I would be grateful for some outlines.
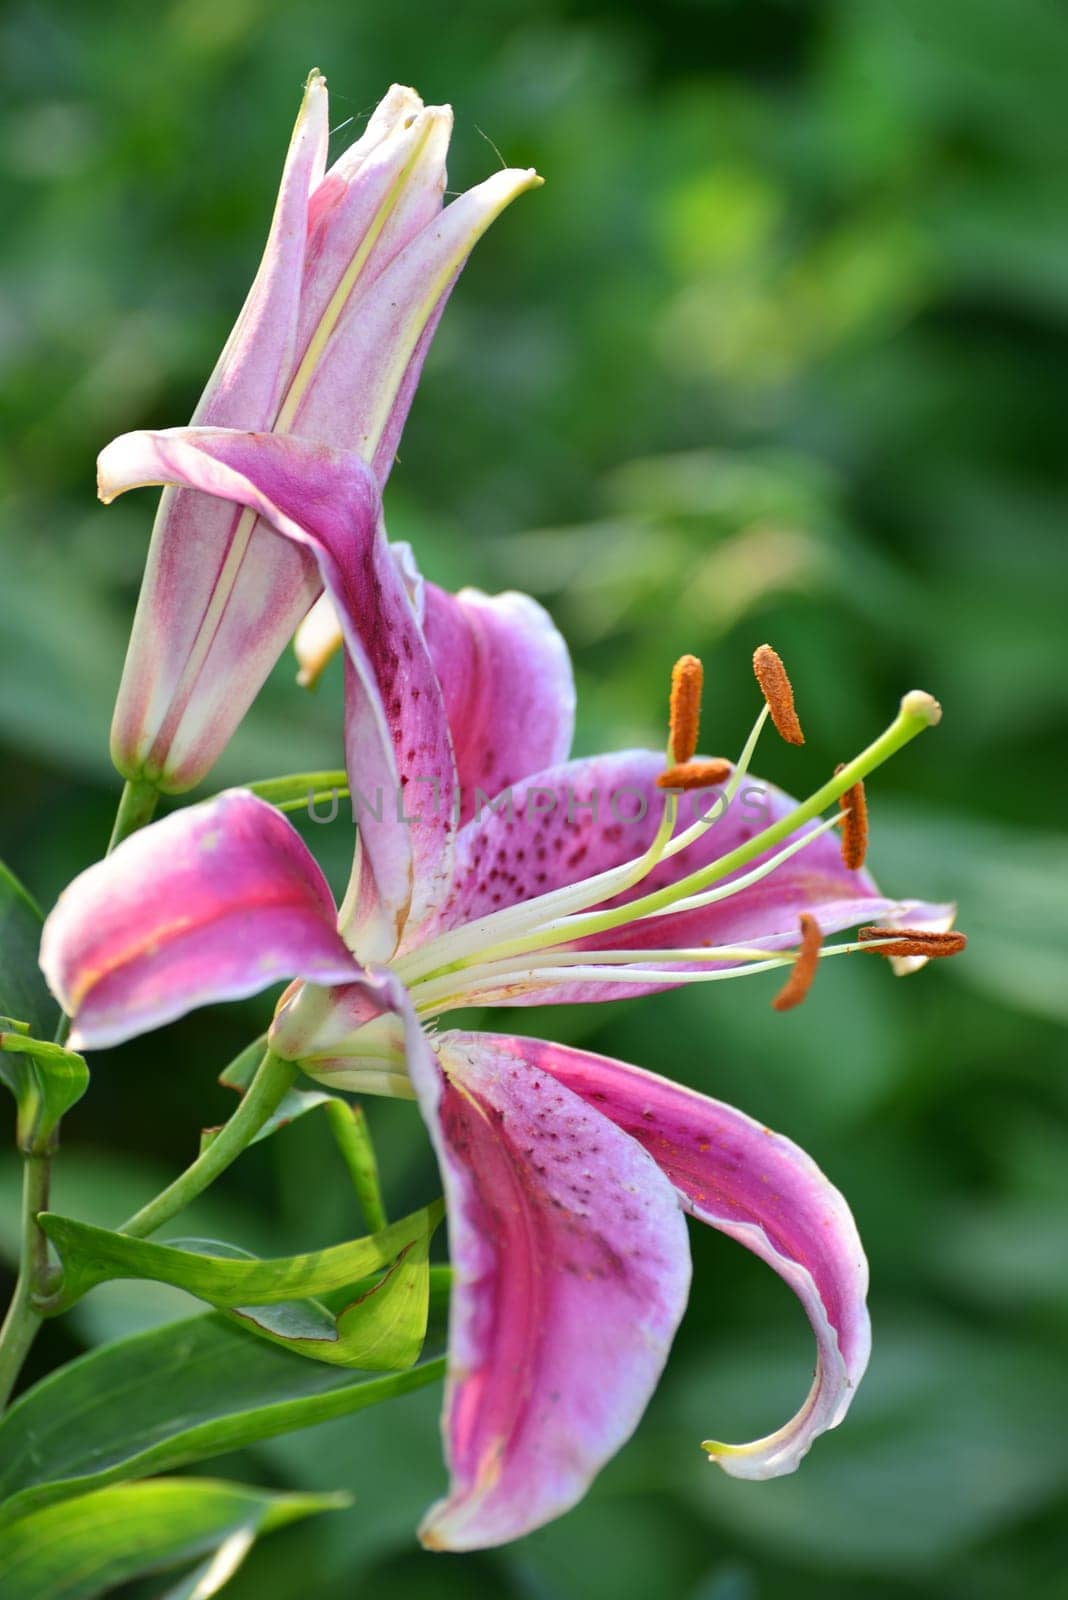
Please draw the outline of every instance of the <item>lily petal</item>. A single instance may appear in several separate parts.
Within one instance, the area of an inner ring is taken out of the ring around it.
[[[450,106],[425,107],[419,95],[410,88],[394,84],[372,115],[360,139],[342,153],[313,193],[308,218],[308,237],[297,344],[307,376],[314,371],[317,347],[323,346],[352,296],[365,290],[392,259],[441,212],[446,181],[446,159],[453,120]],[[287,401],[296,408],[305,386]]]
[[[494,1040],[444,1034],[437,1042],[439,1061],[417,1026],[409,1027],[409,1068],[436,1148],[446,1193],[454,1278],[444,1433],[452,1484],[448,1497],[429,1510],[420,1535],[430,1548],[465,1550],[496,1545],[536,1528],[575,1504],[600,1468],[632,1434],[657,1381],[686,1302],[691,1269],[684,1221],[675,1192],[643,1150],[577,1096]]]
[[[465,822],[519,779],[566,760],[573,737],[576,695],[569,650],[547,611],[529,596],[513,591],[491,596],[469,587],[454,595],[422,579],[408,546],[391,546],[403,571],[441,686],[456,759],[460,822]],[[331,657],[342,647],[342,629],[329,595],[324,594],[299,626],[294,641],[300,685],[313,688]]]
[[[68,885],[45,924],[40,961],[51,990],[74,1021],[73,1048],[101,1048],[134,1037],[210,1002],[246,996],[294,973],[324,983],[349,981],[359,970],[336,931],[334,902],[321,871],[294,829],[276,809],[243,790],[232,790],[203,805],[191,806],[138,832]]]
[[[318,359],[313,377],[295,415],[285,423],[293,432],[337,446],[355,448],[372,464],[380,482],[387,477],[429,345],[453,285],[475,243],[514,198],[542,182],[533,170],[504,169],[458,198],[412,240],[365,290],[351,298]],[[364,382],[353,392],[352,371],[361,372]]]
[[[843,1421],[870,1355],[870,1325],[866,1305],[868,1267],[851,1213],[842,1195],[798,1146],[730,1106],[628,1064],[572,1048],[523,1038],[448,1034],[450,1051],[491,1052],[502,1077],[509,1068],[546,1074],[603,1115],[646,1149],[678,1190],[690,1214],[735,1239],[774,1268],[800,1299],[817,1337],[817,1372],[809,1395],[796,1417],[772,1435],[745,1445],[706,1444],[712,1458],[731,1476],[764,1479],[793,1472],[818,1435]]]
[[[391,554],[380,519],[376,482],[361,457],[288,435],[250,434],[232,430],[175,429],[124,435],[107,447],[99,459],[101,493],[108,497],[146,481],[176,481],[249,507],[281,535],[312,554],[337,608],[346,637],[346,745],[351,784],[359,806],[363,867],[341,911],[342,928],[364,959],[389,959],[409,918],[417,925],[439,904],[450,880],[454,824],[450,802],[455,784],[455,767],[439,684],[401,572]]]
[[[511,811],[485,812],[458,835],[453,887],[435,931],[464,924],[486,914],[568,885],[637,857],[651,843],[660,820],[663,795],[654,782],[665,765],[661,753],[637,750],[573,761],[525,779],[513,787]],[[825,833],[760,881],[726,898],[692,911],[661,915],[595,935],[571,947],[607,950],[681,948],[739,943],[772,951],[796,945],[799,914],[813,914],[824,935],[894,913],[906,920],[945,913],[945,907],[884,897],[869,873],[845,868],[836,836]],[[636,887],[609,904],[620,904],[673,883],[728,852],[789,812],[797,802],[774,786],[750,776],[727,811],[689,848],[662,862]],[[617,999],[670,986],[671,974],[665,969],[662,982],[577,982],[560,987],[540,982],[506,990],[480,989],[470,1003],[535,1004]],[[713,792],[683,796],[697,808],[683,807],[685,825],[713,805]],[[816,825],[807,824],[798,834],[811,833]]]
[[[513,591],[491,596],[469,587],[452,596],[431,583],[425,586],[424,632],[440,680],[456,755],[462,823],[497,795],[521,779],[565,759],[570,750],[575,718],[575,686],[568,649],[546,610],[530,597]]]

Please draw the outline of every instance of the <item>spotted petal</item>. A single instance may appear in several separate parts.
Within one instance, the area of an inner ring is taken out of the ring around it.
[[[526,1533],[568,1509],[633,1431],[657,1382],[687,1297],[690,1271],[685,1225],[675,1193],[646,1153],[579,1097],[508,1048],[516,1042],[445,1035],[437,1042],[438,1061],[421,1035],[410,1029],[409,1063],[422,1110],[436,1146],[447,1198],[454,1279],[444,1431],[451,1481],[449,1495],[429,1511],[420,1534],[429,1547],[463,1550],[495,1545]]]
[[[575,686],[568,648],[548,613],[529,596],[513,591],[490,596],[470,587],[453,594],[423,580],[408,545],[391,546],[414,602],[441,686],[456,758],[460,820],[464,822],[520,779],[564,760],[570,751],[575,716]],[[311,688],[342,643],[341,627],[329,595],[324,595],[303,620],[294,640],[301,684]]]
[[[863,1250],[847,1203],[810,1158],[792,1142],[727,1105],[625,1063],[559,1045],[526,1039],[481,1035],[447,1035],[450,1053],[491,1054],[497,1074],[506,1080],[509,1069],[547,1075],[646,1149],[681,1195],[690,1214],[735,1239],[774,1268],[800,1299],[815,1332],[818,1352],[815,1378],[806,1402],[792,1420],[770,1436],[742,1445],[707,1444],[712,1458],[732,1476],[762,1479],[793,1472],[818,1434],[841,1423],[867,1365],[870,1349],[870,1328],[865,1299],[869,1274]]]
[[[649,847],[658,826],[664,798],[654,781],[665,765],[662,754],[639,750],[572,761],[515,785],[509,804],[472,821],[459,833],[452,892],[440,915],[438,929],[458,926],[628,862]],[[800,913],[813,914],[825,934],[894,915],[905,921],[943,917],[951,908],[884,896],[869,873],[845,868],[835,833],[817,838],[761,880],[701,909],[661,915],[596,934],[573,947],[606,950],[672,949],[742,944],[772,951],[796,945]],[[658,865],[640,884],[607,904],[620,904],[669,885],[736,848],[787,814],[797,803],[774,786],[748,776],[728,810],[694,844]],[[473,993],[471,1003],[533,1004],[617,999],[671,985],[671,979],[620,981],[618,966],[613,982],[537,980],[519,985],[488,984]],[[682,796],[680,828],[710,808],[717,796],[709,791]],[[738,878],[775,852],[768,851],[731,876]],[[809,823],[798,834],[812,833],[816,824]]]
[[[336,914],[329,887],[298,834],[278,811],[245,791],[233,790],[207,803],[182,810],[134,835],[68,885],[44,926],[40,962],[53,993],[74,1021],[74,1048],[101,1048],[141,1034],[206,1003],[250,995],[280,979],[297,975],[323,983],[342,983],[359,971],[335,928]]]
[[[179,482],[249,507],[286,539],[313,555],[343,623],[347,650],[346,747],[351,784],[360,809],[363,879],[355,883],[342,913],[342,925],[363,958],[386,959],[393,953],[409,918],[417,924],[440,900],[449,882],[454,825],[450,801],[455,783],[455,768],[439,685],[409,595],[380,523],[376,480],[359,456],[286,435],[241,433],[235,430],[177,429],[124,435],[100,455],[101,493],[110,496],[147,481]]]

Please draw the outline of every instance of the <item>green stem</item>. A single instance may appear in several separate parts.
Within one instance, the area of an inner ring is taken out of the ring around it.
[[[297,1072],[297,1066],[268,1050],[235,1112],[201,1154],[178,1178],[124,1224],[119,1231],[132,1237],[145,1238],[182,1210],[232,1164],[270,1118],[292,1085]]]
[[[365,1224],[369,1232],[376,1233],[388,1224],[380,1186],[377,1161],[363,1108],[335,1099],[326,1104],[326,1113],[355,1190]]]
[[[52,1155],[58,1143],[59,1124],[52,1130],[47,1151],[24,1152],[22,1249],[15,1291],[0,1331],[0,1411],[5,1405],[42,1320],[35,1304],[47,1294],[51,1270],[46,1239],[36,1224],[36,1214],[48,1208]],[[125,781],[107,850],[108,855],[124,839],[150,821],[159,798],[157,789],[145,781]],[[55,1043],[64,1046],[70,1031],[70,1018],[61,1014],[55,1035]]]
[[[0,1333],[0,1410],[6,1403],[42,1320],[34,1308],[34,1296],[45,1289],[49,1265],[47,1241],[36,1224],[37,1213],[47,1209],[50,1177],[50,1157],[45,1154],[29,1154],[24,1157],[22,1218],[22,1248],[20,1269],[14,1294]]]
[[[108,855],[126,838],[147,824],[151,819],[158,803],[159,793],[155,786],[143,780],[127,780],[124,785],[107,850]]]

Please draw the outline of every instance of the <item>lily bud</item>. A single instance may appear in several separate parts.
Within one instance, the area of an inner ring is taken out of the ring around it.
[[[356,449],[385,483],[430,341],[449,292],[474,243],[514,196],[541,182],[532,171],[501,171],[442,210],[452,110],[425,106],[413,90],[394,85],[374,113],[361,137],[325,172],[329,108],[325,79],[315,71],[309,78],[286,160],[267,245],[253,286],[192,420],[198,425],[295,434],[336,447]],[[112,756],[121,774],[173,793],[191,788],[210,770],[322,586],[315,561],[262,524],[255,513],[195,490],[171,487],[161,497],[112,728]],[[105,456],[100,477],[100,497],[111,498],[114,454]]]

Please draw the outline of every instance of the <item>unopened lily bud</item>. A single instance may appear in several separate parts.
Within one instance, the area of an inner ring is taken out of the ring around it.
[[[265,253],[251,290],[192,420],[196,426],[292,434],[360,454],[382,486],[389,472],[430,340],[455,279],[475,242],[513,198],[542,181],[532,171],[502,170],[443,209],[451,109],[425,106],[414,90],[394,85],[372,116],[361,138],[325,171],[329,128],[326,80],[311,74],[289,148]],[[121,774],[173,793],[190,788],[210,770],[322,586],[315,561],[281,538],[251,510],[197,489],[171,487],[161,498],[112,728],[112,756]],[[106,499],[130,485],[122,448],[112,446],[102,459],[101,494]]]

